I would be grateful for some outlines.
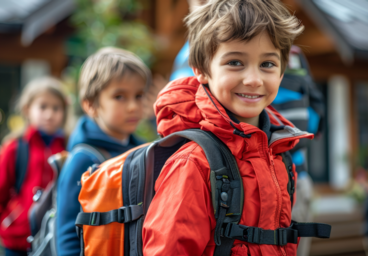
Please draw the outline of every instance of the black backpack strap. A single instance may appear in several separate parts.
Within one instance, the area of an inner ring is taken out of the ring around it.
[[[77,152],[75,151],[83,150],[87,151],[94,155],[98,160],[101,163],[105,161],[110,158],[111,158],[111,155],[105,150],[101,148],[95,147],[91,145],[83,143],[80,143],[75,146],[72,151]]]
[[[291,226],[287,228],[279,228],[275,230],[267,230],[260,228],[256,227],[252,227],[230,223],[226,225],[224,236],[232,239],[236,239],[250,243],[259,244],[264,244],[273,245],[284,246],[288,243],[298,244],[298,237],[307,237],[330,238],[331,226],[327,224],[315,223],[300,223],[292,221]]]
[[[29,151],[28,143],[22,138],[17,139],[18,145],[16,153],[15,174],[15,185],[16,193],[19,193],[24,181],[26,174],[28,165]]]
[[[230,238],[222,236],[221,239],[221,245],[215,247],[214,256],[228,256],[231,254],[231,250],[233,246],[235,240],[234,238]]]
[[[75,224],[78,227],[82,228],[83,225],[95,226],[106,225],[114,222],[121,223],[128,223],[136,220],[140,218],[143,214],[143,207],[136,205],[131,205],[133,206],[124,207],[106,212],[91,212],[93,213],[80,212],[77,217]]]
[[[281,154],[283,163],[284,163],[286,170],[288,174],[288,179],[287,190],[290,198],[291,204],[292,207],[293,205],[293,201],[294,197],[295,187],[294,175],[292,171],[293,164],[292,159],[291,153],[288,151]]]

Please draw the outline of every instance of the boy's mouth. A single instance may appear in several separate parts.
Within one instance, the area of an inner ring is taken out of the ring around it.
[[[247,94],[237,93],[235,94],[241,97],[250,99],[254,99],[259,98],[264,96],[262,95],[255,95]]]

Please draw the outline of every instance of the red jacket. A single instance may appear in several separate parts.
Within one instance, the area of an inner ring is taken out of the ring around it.
[[[45,189],[47,185],[53,178],[53,171],[47,162],[47,158],[52,155],[62,151],[65,147],[64,139],[58,136],[54,139],[49,147],[46,146],[38,131],[30,126],[24,134],[24,138],[28,143],[29,148],[28,169],[22,186],[20,190],[19,194],[15,193],[15,169],[17,145],[17,141],[13,140],[3,146],[0,155],[0,235],[5,248],[17,250],[26,250],[29,246],[26,239],[30,234],[30,226],[28,220],[28,211],[33,202],[32,199],[34,193],[37,188]]]
[[[185,78],[173,82],[159,94],[155,107],[159,133],[164,136],[183,129],[196,128],[211,131],[227,145],[236,159],[244,183],[244,206],[240,224],[250,226],[260,227],[264,229],[276,229],[280,227],[288,227],[291,223],[291,205],[289,195],[287,191],[288,175],[280,154],[293,148],[300,138],[313,138],[311,134],[278,140],[269,145],[266,133],[254,126],[244,123],[234,124],[238,130],[242,131],[246,134],[252,134],[250,138],[244,138],[233,133],[234,129],[230,124],[230,117],[220,103],[207,91],[212,101],[195,78]],[[155,185],[156,194],[147,213],[143,228],[143,251],[146,256],[165,255],[213,255],[215,247],[214,238],[215,221],[211,199],[210,186],[210,169],[203,151],[194,141],[186,144],[167,160]],[[252,244],[235,239],[232,255],[250,255],[254,256],[263,255],[296,255],[297,244],[289,244],[282,246]],[[284,125],[294,126],[271,107],[267,107],[271,124],[280,125],[277,120],[281,120]]]

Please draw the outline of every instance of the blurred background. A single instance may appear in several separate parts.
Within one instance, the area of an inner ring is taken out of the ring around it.
[[[0,140],[10,131],[14,131],[21,128],[23,124],[22,117],[13,110],[20,91],[24,85],[34,78],[48,74],[61,78],[69,95],[73,116],[69,123],[70,131],[81,113],[77,97],[77,80],[81,65],[87,56],[104,46],[118,46],[132,51],[141,57],[154,73],[154,85],[147,100],[146,120],[141,123],[137,133],[148,141],[157,138],[153,117],[152,105],[158,92],[168,81],[175,57],[186,41],[186,29],[182,21],[189,11],[187,0],[0,0]],[[305,31],[295,42],[303,51],[309,63],[312,75],[326,102],[325,118],[323,122],[324,130],[310,145],[308,155],[309,172],[315,184],[312,207],[315,221],[333,224],[331,240],[313,240],[310,255],[365,255],[363,239],[364,219],[363,210],[367,187],[368,151],[368,0],[281,0],[287,5],[288,9],[300,19],[305,27]]]

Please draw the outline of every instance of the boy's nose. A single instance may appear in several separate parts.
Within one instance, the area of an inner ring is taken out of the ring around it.
[[[259,72],[255,71],[250,71],[249,73],[248,71],[246,75],[245,73],[245,76],[243,80],[243,84],[246,86],[257,87],[259,87],[263,85],[263,80],[262,80],[260,75]]]
[[[127,108],[129,112],[130,111],[131,113],[131,111],[135,111],[138,107],[138,102],[137,104],[136,100],[129,100]]]
[[[45,115],[46,119],[51,119],[53,117],[54,113],[55,112],[51,109],[47,109],[45,112]]]

